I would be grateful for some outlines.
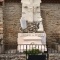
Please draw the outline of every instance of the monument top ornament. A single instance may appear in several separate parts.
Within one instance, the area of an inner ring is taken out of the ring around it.
[[[36,4],[41,3],[41,0],[21,0],[21,2],[26,4],[35,3]]]
[[[29,22],[37,21],[36,22],[42,21],[40,10],[40,6],[41,0],[21,0],[22,6],[22,17],[24,17],[26,21],[27,20]]]
[[[21,0],[22,6],[22,16],[20,20],[21,20],[23,17],[25,21],[32,22],[32,23],[35,22],[39,24],[39,28],[38,31],[44,31],[43,27],[41,14],[40,10],[40,6],[41,0]],[[23,25],[22,23],[21,25]]]

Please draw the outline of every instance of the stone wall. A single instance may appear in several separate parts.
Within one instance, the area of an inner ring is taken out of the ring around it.
[[[41,4],[41,7],[43,20],[44,27],[47,35],[47,40],[51,45],[52,42],[56,42],[57,39],[56,38],[57,36],[59,40],[60,32],[60,4],[54,4],[50,3],[52,4]]]
[[[19,25],[20,22],[19,22],[21,15],[21,9],[22,7],[20,2],[6,2],[4,6],[4,37],[5,43],[11,43],[9,44],[13,43],[16,43],[17,39],[17,34],[19,31],[19,27],[20,23]]]
[[[3,9],[1,5],[0,7],[0,33],[4,33],[3,32],[2,28],[3,30]]]
[[[0,54],[0,60],[26,60],[26,55],[24,54]]]
[[[49,54],[49,60],[60,60],[60,54],[56,53],[58,54]]]
[[[24,54],[21,55],[17,54],[0,54],[0,60],[26,60],[26,55]],[[56,53],[58,54],[53,53],[52,55],[50,52],[48,59],[49,60],[60,60],[60,54]]]
[[[3,44],[3,3],[1,1],[0,4],[0,53],[3,52],[3,46],[1,44]]]
[[[5,43],[11,43],[9,42],[16,43],[17,41],[17,35],[19,31],[20,33],[20,27],[19,29],[20,24],[19,20],[21,17],[21,15],[22,7],[20,2],[5,2],[4,9],[4,15],[3,13],[4,17],[4,37]],[[50,43],[52,40],[53,42],[56,41],[55,38],[56,34],[54,33],[60,33],[60,4],[52,4],[44,3],[46,4],[41,4],[41,11],[43,20],[44,28],[46,32],[47,36],[47,41]]]
[[[4,6],[0,5],[0,43],[3,38],[3,7]],[[1,1],[0,3],[1,5]]]

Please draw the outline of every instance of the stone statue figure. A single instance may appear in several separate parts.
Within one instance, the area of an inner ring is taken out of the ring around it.
[[[21,17],[20,21],[22,29],[23,29],[27,28],[27,24],[25,19],[22,17]]]
[[[43,33],[44,30],[42,20],[42,18],[41,18],[38,23],[39,23],[39,27],[38,31],[42,31]]]
[[[44,28],[43,27],[41,14],[40,7],[41,0],[21,0],[22,4],[22,19],[20,20],[22,29],[28,28],[27,27],[26,21],[34,23],[33,22],[39,23],[39,27],[38,31],[44,31]],[[24,17],[24,18],[23,19],[23,17]]]

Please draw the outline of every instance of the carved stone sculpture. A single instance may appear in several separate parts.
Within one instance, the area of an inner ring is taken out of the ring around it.
[[[20,20],[21,27],[22,29],[21,28],[22,32],[23,33],[18,33],[18,37],[17,40],[18,44],[28,44],[34,43],[35,44],[41,44],[42,45],[42,49],[43,51],[46,50],[44,51],[48,50],[46,48],[46,34],[43,27],[42,19],[41,15],[40,6],[41,0],[21,0],[22,6],[22,16]],[[18,49],[17,47],[18,51],[20,51],[20,46],[18,45]],[[32,48],[29,48],[27,45],[27,49],[30,49]],[[22,49],[24,48],[21,46],[22,47],[21,50],[24,51]],[[24,50],[26,47],[25,45]],[[44,45],[45,43],[45,47]],[[40,45],[39,47],[41,47]],[[24,20],[25,20],[25,21],[24,22]],[[27,22],[26,23],[26,21],[27,21]],[[38,33],[37,34],[37,32],[38,32]],[[41,51],[41,48],[40,49]]]
[[[32,23],[36,22],[38,26],[39,23],[39,29],[36,31],[44,31],[43,27],[41,14],[40,10],[40,6],[41,0],[21,0],[22,6],[22,16],[20,20],[23,19],[24,16],[25,21],[32,22]],[[25,28],[27,28],[26,25],[25,23]]]

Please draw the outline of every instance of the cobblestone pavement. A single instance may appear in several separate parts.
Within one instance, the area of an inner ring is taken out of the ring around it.
[[[53,54],[49,54],[49,60],[60,60],[60,53],[55,53]]]
[[[0,60],[26,60],[26,55],[22,54],[21,55],[19,54],[0,54]]]
[[[24,54],[0,54],[0,60],[26,60],[26,55]],[[50,53],[49,56],[48,60],[60,60],[60,53]]]

